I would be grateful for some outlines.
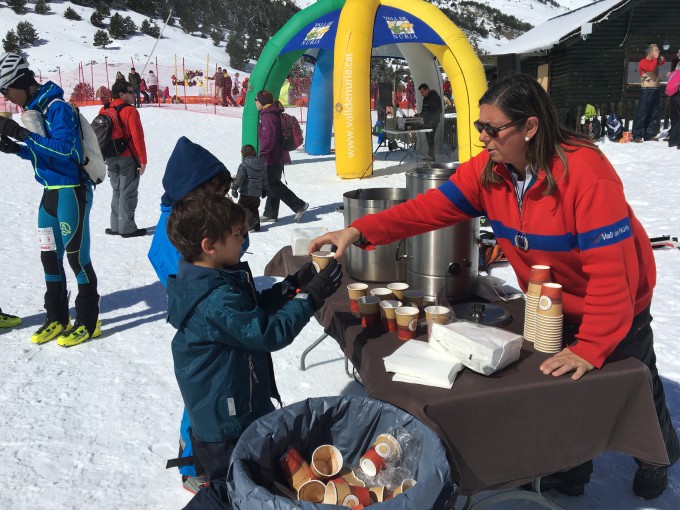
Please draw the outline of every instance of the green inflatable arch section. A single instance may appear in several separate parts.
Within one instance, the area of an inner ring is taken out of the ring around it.
[[[281,51],[298,32],[318,18],[332,11],[344,8],[345,0],[326,0],[312,5],[294,15],[270,40],[266,45],[261,54],[257,64],[250,77],[243,115],[242,128],[242,145],[249,144],[259,148],[257,131],[258,121],[258,112],[256,108],[254,99],[257,92],[263,89],[271,91],[276,98],[294,62],[303,54],[304,50],[289,52],[280,56]]]

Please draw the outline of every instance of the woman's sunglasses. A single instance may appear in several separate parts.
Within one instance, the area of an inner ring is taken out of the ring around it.
[[[506,124],[498,127],[491,126],[491,125],[486,123],[482,123],[478,120],[473,123],[474,127],[480,134],[484,131],[492,138],[497,138],[500,132],[508,128],[525,121],[525,117],[520,119],[517,119]]]

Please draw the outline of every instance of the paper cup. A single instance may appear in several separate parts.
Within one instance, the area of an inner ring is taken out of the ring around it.
[[[447,307],[441,306],[429,306],[424,309],[426,320],[429,323],[446,324],[450,324],[450,311]]]
[[[424,292],[419,290],[412,289],[404,290],[404,296],[402,300],[405,303],[409,306],[413,306],[419,308],[417,309],[422,309],[424,302]]]
[[[395,309],[398,334],[398,338],[401,340],[410,340],[415,338],[417,326],[419,311],[418,307],[406,306],[402,306]]]
[[[381,300],[391,300],[395,297],[392,292],[389,288],[375,288],[370,291],[370,295],[377,297]]]
[[[380,298],[373,296],[363,296],[357,300],[361,317],[361,323],[364,328],[369,328],[377,326],[380,320]]]
[[[385,486],[375,486],[369,488],[370,496],[372,504],[379,503],[384,501],[387,495],[387,491]]]
[[[562,317],[562,285],[555,283],[544,283],[541,288],[541,292],[538,303],[537,314],[549,317]]]
[[[400,494],[413,487],[417,483],[416,480],[408,478],[408,479],[403,480],[401,484],[395,489],[391,497],[395,497]]]
[[[536,328],[537,310],[539,298],[538,296],[531,296],[527,294],[525,296],[525,309],[524,332],[524,338],[532,342],[536,340]]]
[[[339,483],[329,482],[325,489],[325,493],[322,502],[326,504],[334,504],[344,506],[351,508],[363,508],[371,503],[370,492],[366,487],[355,486]]]
[[[337,475],[342,468],[343,460],[341,453],[337,448],[331,445],[321,445],[315,449],[312,455],[311,469],[314,475],[320,478],[331,478]]]
[[[551,266],[543,265],[532,265],[530,275],[527,291],[527,295],[534,297],[540,296],[541,287],[543,283],[552,282]]]
[[[404,296],[404,291],[406,291],[409,287],[408,283],[397,282],[393,283],[387,284],[387,288],[391,290],[396,299],[402,300]]]
[[[335,255],[335,252],[323,251],[317,251],[312,253],[312,263],[316,271],[319,272],[326,268]]]
[[[299,491],[302,486],[311,479],[313,478],[308,464],[302,457],[298,451],[291,446],[280,460],[280,465],[290,487]]]
[[[396,315],[396,309],[402,305],[402,301],[390,300],[380,301],[380,309],[381,317],[383,328],[385,332],[397,332]]]
[[[350,306],[350,310],[354,313],[359,313],[358,299],[366,295],[368,291],[368,285],[364,283],[352,283],[347,286],[349,300]]]
[[[338,473],[339,474],[330,481],[334,482],[336,484],[345,484],[355,486],[364,487],[366,486],[364,482],[358,478],[356,476],[353,470],[347,467],[345,467]]]
[[[13,112],[4,111],[0,111],[0,117],[9,118],[11,119],[13,114],[11,113]]]
[[[318,480],[310,480],[301,486],[298,492],[298,499],[304,501],[316,503],[323,503],[327,486],[322,482]]]

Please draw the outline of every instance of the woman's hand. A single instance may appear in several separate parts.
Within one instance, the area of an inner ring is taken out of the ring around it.
[[[328,244],[333,244],[336,248],[335,252],[337,258],[341,257],[344,253],[345,249],[360,238],[360,233],[358,229],[350,226],[344,229],[327,233],[313,240],[310,244],[308,253],[311,254],[312,252],[320,250],[321,247]]]
[[[569,348],[565,348],[559,353],[553,356],[541,364],[540,369],[545,375],[551,374],[556,377],[572,372],[576,372],[570,378],[575,381],[578,380],[586,373],[596,368],[592,364],[571,352]]]

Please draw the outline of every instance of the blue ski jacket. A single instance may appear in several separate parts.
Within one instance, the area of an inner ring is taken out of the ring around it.
[[[26,109],[38,111],[43,115],[46,138],[33,132],[26,139],[18,154],[22,158],[30,161],[33,165],[36,180],[46,188],[54,188],[81,185],[82,181],[79,163],[82,159],[82,148],[80,134],[79,119],[69,104],[63,101],[63,90],[53,82],[49,81],[42,85],[37,93],[27,105]],[[62,99],[50,104],[55,99]]]

